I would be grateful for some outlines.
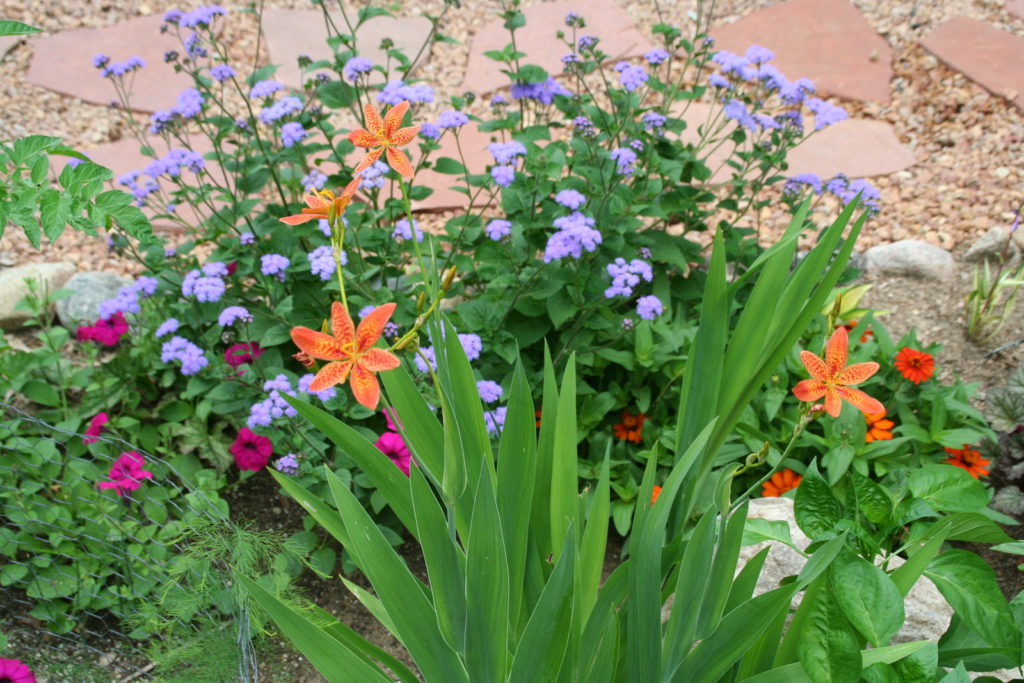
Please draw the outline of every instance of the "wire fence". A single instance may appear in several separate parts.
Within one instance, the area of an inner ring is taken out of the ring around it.
[[[173,601],[171,624],[183,632],[199,619],[231,619],[238,656],[237,681],[258,683],[259,676],[253,652],[248,615],[243,607],[234,614],[216,616],[200,600],[190,611],[187,587],[178,585],[173,567],[185,549],[182,538],[192,524],[224,519],[226,508],[204,493],[188,460],[168,461],[122,439],[83,434],[46,423],[9,404],[0,402],[0,631],[9,641],[4,656],[20,659],[50,681],[149,681],[155,670],[146,646],[160,623],[166,632],[168,620],[160,606]]]

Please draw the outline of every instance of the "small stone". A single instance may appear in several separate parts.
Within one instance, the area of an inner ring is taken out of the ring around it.
[[[1009,236],[1005,228],[998,226],[992,228],[971,246],[965,256],[965,260],[969,262],[981,262],[990,261],[997,265],[1002,260],[1005,252],[1007,262],[1012,263],[1018,260],[1020,254],[1019,247]]]
[[[30,291],[24,280],[35,280],[41,285],[36,289],[39,294],[46,293],[51,294],[62,288],[75,271],[75,266],[66,262],[28,264],[0,271],[0,329],[13,330],[22,327],[31,316],[28,310],[15,310],[15,307]]]
[[[994,172],[995,175],[1001,179],[1005,179],[1010,173],[1010,169],[1006,167],[998,167]]]
[[[102,302],[115,297],[120,289],[131,283],[131,279],[113,274],[99,271],[85,271],[74,274],[62,288],[73,291],[71,296],[57,302],[56,307],[61,324],[69,329],[73,330],[79,326],[93,324],[99,317],[99,306]]]
[[[944,280],[952,276],[955,271],[955,264],[952,254],[946,250],[919,240],[907,239],[890,244],[871,247],[865,254],[866,269],[870,277],[891,276],[925,279]]]

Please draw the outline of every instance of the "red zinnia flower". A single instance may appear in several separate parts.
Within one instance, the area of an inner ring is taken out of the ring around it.
[[[613,426],[614,436],[619,439],[640,443],[642,440],[642,428],[644,423],[647,418],[643,412],[634,415],[624,410],[621,415],[622,422]]]
[[[942,462],[958,467],[967,471],[973,477],[977,479],[981,476],[987,476],[989,472],[988,468],[990,460],[982,457],[979,451],[970,449],[969,444],[964,444],[963,449],[954,449],[946,447],[944,450],[952,457]]]
[[[894,426],[894,422],[885,418],[885,412],[880,413],[865,413],[865,419],[867,423],[868,429],[865,440],[868,444],[875,441],[890,440],[893,438],[892,430]]]
[[[790,469],[787,468],[772,475],[770,479],[761,486],[763,486],[762,497],[780,497],[784,493],[798,487],[802,480],[802,475],[799,475]]]
[[[652,491],[651,504],[653,505],[656,501],[660,494],[662,490],[662,486],[654,485]]]
[[[36,677],[28,666],[17,660],[0,658],[0,683],[36,683]]]
[[[931,355],[905,346],[896,356],[894,362],[895,367],[900,371],[904,378],[916,384],[926,381],[934,374],[934,360]]]
[[[98,439],[97,437],[103,432],[103,426],[110,420],[105,412],[100,412],[91,419],[88,427],[85,431],[82,441],[87,444],[95,443]]]
[[[242,428],[234,443],[230,446],[229,450],[232,454],[238,467],[244,470],[258,471],[264,467],[271,458],[273,451],[273,445],[269,438],[258,435],[247,428]]]

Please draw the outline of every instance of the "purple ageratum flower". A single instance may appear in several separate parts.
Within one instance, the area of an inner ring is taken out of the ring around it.
[[[239,306],[229,306],[220,313],[218,319],[218,324],[223,327],[232,326],[236,321],[240,320],[247,323],[252,322],[253,317],[246,308]]]
[[[597,131],[590,119],[584,116],[578,116],[573,121],[574,131],[585,137],[594,137],[597,135]]]
[[[775,54],[770,50],[762,46],[754,44],[754,45],[749,46],[744,55],[749,62],[755,64],[761,64],[772,60],[775,58]]]
[[[725,78],[719,74],[715,73],[710,75],[708,79],[709,86],[710,85],[717,88],[732,89],[732,84]]]
[[[426,122],[421,125],[419,136],[426,139],[436,140],[442,135],[443,131],[440,125],[430,122]]]
[[[566,53],[561,59],[562,63],[567,66],[581,62],[580,56],[575,53]]]
[[[276,460],[274,465],[277,470],[283,474],[290,476],[297,474],[299,470],[299,463],[298,459],[294,453],[288,453],[288,454]]]
[[[150,297],[155,293],[160,282],[155,278],[144,276],[140,276],[134,283],[128,286],[129,289],[144,297]]]
[[[313,250],[307,255],[310,265],[311,274],[318,276],[322,281],[329,281],[334,274],[336,266],[333,256],[333,248],[330,246],[322,246]]]
[[[659,48],[650,51],[644,54],[644,58],[650,65],[659,65],[670,58],[670,54],[664,49]]]
[[[728,74],[732,73],[742,77],[744,68],[751,64],[746,57],[740,56],[728,51],[719,51],[712,56],[712,61],[719,65],[723,73]]]
[[[437,125],[442,129],[449,129],[458,128],[470,122],[466,113],[456,110],[445,110],[439,115]]]
[[[401,80],[389,81],[377,96],[378,102],[395,106],[404,100],[413,103],[430,103],[434,101],[434,90],[427,86],[419,84],[415,85],[407,85]]]
[[[309,387],[315,378],[315,374],[308,373],[299,378],[298,385],[298,390],[303,393],[314,395],[321,401],[327,401],[336,397],[336,391],[335,387],[330,387],[324,390],[317,392],[310,392]]]
[[[652,112],[647,112],[641,117],[645,130],[650,131],[655,129],[664,127],[667,120],[665,116],[657,112],[650,111]]]
[[[250,99],[259,99],[268,97],[285,88],[284,84],[280,82],[272,80],[261,80],[252,87],[249,94]]]
[[[623,318],[621,322],[622,328],[627,331],[633,329],[635,326],[635,321],[629,318]]]
[[[283,125],[281,129],[281,137],[283,145],[290,148],[308,135],[307,131],[303,128],[301,124],[297,122],[290,122]]]
[[[627,175],[631,175],[634,169],[637,158],[636,152],[628,148],[616,148],[611,151],[610,156],[612,160],[616,162],[619,174]]]
[[[361,76],[371,71],[373,67],[373,62],[367,58],[356,56],[347,60],[343,68],[343,75],[347,80],[355,82]]]
[[[489,380],[480,380],[476,384],[481,400],[486,403],[492,403],[498,400],[502,395],[503,391],[501,386],[496,382]]]
[[[848,114],[844,109],[819,98],[812,98],[806,99],[806,104],[808,108],[815,116],[815,129],[819,130],[844,120],[848,119]]]
[[[724,113],[727,119],[734,120],[751,130],[755,129],[757,125],[756,121],[747,109],[744,103],[736,99],[730,99],[726,104],[724,108]]]
[[[582,52],[592,50],[598,44],[599,40],[596,36],[590,35],[583,35],[578,39],[577,44],[578,49]]]
[[[332,234],[330,223],[325,219],[318,219],[318,228],[325,237],[330,238]]]
[[[407,219],[402,219],[396,222],[396,226],[392,234],[392,238],[400,242],[413,239],[413,232]],[[424,238],[424,234],[419,226],[419,222],[414,219],[412,226],[415,230],[417,242],[422,242]]]
[[[138,302],[138,295],[136,290],[130,285],[121,289],[116,296],[100,303],[99,308],[99,314],[100,318],[105,320],[110,318],[117,313],[137,313],[142,310]]]
[[[779,84],[779,97],[788,103],[794,105],[802,103],[807,95],[813,94],[816,90],[811,80],[807,78],[800,78],[793,82],[786,81]]]
[[[573,94],[560,85],[550,76],[544,83],[518,83],[513,85],[511,89],[511,95],[514,100],[525,99],[533,99],[545,105],[549,105],[553,103],[555,96],[570,96]]]
[[[490,105],[493,109],[507,104],[507,101],[505,97],[499,93],[494,95],[491,100]]]
[[[212,261],[202,265],[202,273],[211,277],[227,277],[230,273],[228,266],[222,262]]]
[[[183,16],[183,12],[181,10],[173,9],[166,12],[163,17],[163,21],[169,23],[177,24]]]
[[[432,346],[428,347],[422,347],[414,358],[414,362],[418,370],[422,373],[428,372],[428,364],[430,369],[436,370],[436,359],[434,350]]]
[[[222,82],[231,78],[236,75],[236,71],[230,66],[226,64],[216,64],[210,70],[210,74],[213,79],[218,82]]]
[[[758,126],[763,130],[777,130],[782,128],[782,125],[772,117],[764,114],[759,113],[754,115],[754,118]]]
[[[197,300],[201,302],[217,302],[226,290],[226,285],[222,279],[218,277],[198,277],[194,283],[194,294]]]
[[[832,194],[839,196],[842,192],[846,191],[850,180],[843,174],[838,174],[828,181],[825,186],[825,190]]]
[[[527,151],[525,147],[521,142],[514,141],[508,142],[497,142],[488,144],[488,151],[499,165],[507,165],[515,163],[517,157],[526,155]]]
[[[848,204],[856,197],[858,193],[861,195],[861,201],[872,213],[876,213],[880,210],[880,206],[878,202],[881,196],[879,190],[866,179],[855,179],[850,182],[845,191],[838,193],[838,195],[844,205]]]
[[[638,152],[642,152],[644,149],[644,144],[642,140],[636,139],[631,139],[628,143],[631,148]]]
[[[261,273],[269,276],[276,275],[281,282],[285,281],[286,271],[290,264],[290,260],[281,254],[265,254],[261,258]]]
[[[317,190],[322,190],[326,185],[328,180],[328,176],[316,169],[312,169],[307,175],[302,178],[300,182],[303,188],[307,189],[311,187]]]
[[[184,118],[191,118],[201,113],[204,101],[202,94],[197,90],[193,88],[189,88],[182,91],[177,97],[175,106],[172,108],[172,112]]]
[[[577,210],[586,203],[587,199],[585,195],[573,189],[566,189],[558,192],[555,197],[555,202],[563,206],[573,210]]]
[[[500,241],[505,237],[510,235],[511,231],[511,222],[503,219],[492,219],[485,228],[488,238],[494,241]]]
[[[258,118],[261,122],[269,124],[275,122],[284,117],[296,113],[301,112],[304,106],[302,100],[294,96],[287,96],[276,102],[264,109],[258,114]]]
[[[631,92],[636,90],[644,84],[650,77],[642,66],[634,65],[628,65],[619,72],[619,77],[620,83],[627,91]]]
[[[209,365],[209,361],[205,356],[203,350],[191,342],[179,336],[176,336],[163,344],[161,352],[161,361],[165,363],[179,362],[182,374],[187,376],[196,374],[203,368]]]
[[[102,53],[98,53],[93,57],[92,62],[92,66],[96,68],[100,69],[106,66],[110,61],[110,57]]]
[[[219,5],[206,5],[181,15],[177,22],[184,27],[190,27],[206,26],[212,23],[217,15],[227,15],[227,10]]]
[[[653,276],[653,271],[650,264],[640,259],[634,259],[627,263],[624,258],[619,257],[612,263],[607,265],[607,272],[612,278],[612,286],[605,290],[604,297],[611,298],[618,296],[631,296],[635,287],[640,283],[641,279],[651,283]]]
[[[480,336],[472,333],[458,334],[458,338],[464,350],[469,361],[474,361],[480,357],[482,350],[482,341]]]
[[[789,178],[784,185],[783,193],[786,195],[795,195],[800,194],[804,187],[810,187],[816,195],[820,195],[823,188],[822,181],[819,176],[813,173],[802,173]]]
[[[198,34],[193,31],[188,34],[184,39],[183,44],[188,55],[192,58],[204,57],[208,56],[208,52],[203,46],[202,41]]]
[[[505,421],[507,412],[507,408],[503,406],[491,411],[485,411],[484,414],[485,423],[488,433],[492,435],[500,434],[503,428]]]
[[[158,326],[154,334],[156,338],[161,338],[167,335],[175,332],[179,329],[180,325],[179,321],[173,317],[166,320]]]
[[[660,300],[655,295],[648,295],[637,300],[637,305],[636,310],[640,318],[647,320],[652,320],[663,313],[663,306]]]
[[[366,317],[376,309],[376,306],[371,304],[364,307],[358,311],[357,316],[361,320]]]
[[[578,14],[574,12],[569,12],[566,16],[564,21],[565,25],[571,27],[575,26],[580,27],[583,25],[583,21],[582,17]]]
[[[545,248],[544,261],[547,263],[567,257],[580,259],[584,250],[592,253],[602,241],[602,235],[594,228],[595,220],[575,211],[573,214],[555,219],[554,226],[560,230],[551,236]]]
[[[167,248],[164,252],[165,259],[172,258],[177,255],[176,249],[172,248]]]
[[[363,190],[378,189],[383,188],[386,183],[386,174],[390,168],[380,160],[376,161],[363,171],[361,179],[358,187]]]
[[[514,181],[515,175],[515,169],[511,166],[494,166],[491,171],[491,175],[495,183],[502,187],[508,187]]]

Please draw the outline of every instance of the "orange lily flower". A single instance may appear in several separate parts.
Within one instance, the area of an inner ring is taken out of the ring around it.
[[[284,223],[291,225],[299,225],[315,219],[329,220],[330,215],[341,216],[347,207],[361,180],[361,174],[357,173],[337,198],[330,190],[317,191],[310,187],[313,193],[302,197],[308,208],[302,209],[300,214],[284,217],[279,220]]]
[[[762,497],[779,497],[787,491],[797,488],[800,484],[802,480],[802,476],[787,468],[773,474],[768,481],[763,483]]]
[[[410,105],[408,101],[403,101],[390,109],[383,119],[377,109],[370,103],[366,103],[364,107],[365,118],[368,129],[358,129],[351,132],[348,138],[355,146],[370,149],[366,156],[355,169],[355,173],[359,173],[375,163],[385,151],[388,164],[398,173],[410,179],[415,173],[408,157],[397,148],[411,142],[420,130],[420,126],[412,126],[399,128]]]
[[[353,394],[358,402],[372,410],[376,410],[380,395],[380,387],[375,373],[396,368],[400,363],[399,359],[389,351],[374,347],[396,307],[396,303],[389,303],[379,307],[363,318],[357,329],[343,304],[333,301],[331,311],[331,323],[333,336],[304,327],[296,327],[291,330],[292,340],[304,353],[313,358],[331,361],[321,368],[308,388],[310,392],[322,391],[337,384],[344,383],[350,376]]]
[[[846,367],[848,355],[848,334],[845,328],[840,327],[834,331],[827,345],[825,360],[806,350],[800,352],[801,361],[813,378],[800,381],[793,390],[794,395],[801,401],[814,401],[824,396],[825,411],[832,417],[838,417],[841,410],[841,400],[845,400],[864,413],[884,413],[885,409],[882,404],[862,391],[848,386],[865,381],[877,372],[879,365],[874,362],[859,363]]]

